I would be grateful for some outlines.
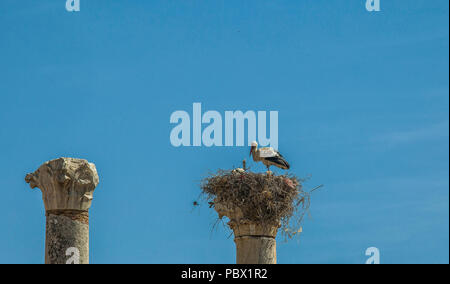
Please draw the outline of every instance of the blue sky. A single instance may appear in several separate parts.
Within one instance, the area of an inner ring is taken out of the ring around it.
[[[231,168],[249,154],[247,147],[173,147],[170,143],[170,114],[177,110],[192,111],[192,103],[201,102],[204,110],[279,111],[279,149],[292,165],[291,172],[299,176],[313,175],[307,187],[325,183],[325,187],[313,194],[310,218],[306,218],[301,238],[285,243],[280,237],[278,247],[278,263],[365,263],[365,249],[374,245],[380,249],[382,263],[449,263],[449,31],[449,2],[444,0],[381,1],[382,12],[367,13],[364,0],[239,1],[235,0],[207,1],[81,0],[81,12],[67,13],[64,0],[1,0],[0,5],[0,188],[2,195],[0,210],[0,263],[42,263],[44,259],[45,217],[40,190],[31,190],[24,181],[25,174],[35,170],[44,162],[61,156],[84,158],[96,164],[100,177],[90,212],[91,263],[233,263],[235,259],[234,243],[228,229],[220,224],[213,229],[217,214],[205,205],[193,210],[192,203],[199,194],[199,180],[219,168]],[[254,170],[264,171],[264,166],[252,164]]]

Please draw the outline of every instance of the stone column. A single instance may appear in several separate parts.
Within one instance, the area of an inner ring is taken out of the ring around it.
[[[224,216],[228,217],[231,220],[227,223],[234,233],[234,239],[236,246],[236,264],[276,264],[276,236],[280,224],[264,224],[248,220],[243,217],[242,211],[238,208],[223,204],[215,200],[215,209],[218,213],[220,219]]]
[[[276,256],[276,238],[278,227],[271,225],[265,225],[249,222],[242,222],[238,223],[231,221],[228,225],[232,228],[235,237],[234,239],[236,246],[236,264],[276,264],[277,261]]]
[[[42,196],[46,212],[46,227],[45,260],[45,264],[63,264],[70,263],[89,264],[89,216],[88,212],[93,198],[93,192],[99,181],[95,165],[85,160],[69,158],[61,158],[46,162],[33,173],[26,175],[25,181],[30,184],[31,188],[39,188],[42,192]]]

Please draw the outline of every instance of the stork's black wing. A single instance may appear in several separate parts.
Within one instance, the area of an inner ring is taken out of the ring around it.
[[[278,155],[283,158],[283,156],[281,154],[278,150],[275,150],[275,151],[277,154]]]
[[[265,158],[265,159],[274,163],[282,168],[289,169],[290,167],[289,163],[283,158],[284,157],[280,155],[276,155],[278,156],[270,157]]]

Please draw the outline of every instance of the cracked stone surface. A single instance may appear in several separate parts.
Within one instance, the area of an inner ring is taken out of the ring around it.
[[[47,217],[46,226],[45,263],[50,264],[59,264],[74,263],[85,264],[89,263],[89,218],[88,211],[91,205],[94,191],[99,182],[99,179],[95,165],[83,159],[65,158],[60,158],[46,162],[38,168],[35,172],[26,175],[25,180],[29,184],[31,188],[38,188],[41,190]]]
[[[45,250],[46,248],[45,261],[46,264],[65,264],[68,262],[78,264],[89,264],[89,225],[62,215],[58,215],[48,214],[46,222],[46,241]],[[74,256],[74,248],[76,252]]]
[[[95,165],[83,159],[65,158],[60,158],[46,162],[33,173],[27,174],[25,180],[29,184],[31,188],[38,188],[42,191],[42,195],[46,211],[51,210],[71,209],[72,210],[82,210],[86,211],[90,208],[93,197],[94,190],[99,183],[99,179]]]

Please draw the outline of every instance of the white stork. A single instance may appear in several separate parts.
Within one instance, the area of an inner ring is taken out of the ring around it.
[[[258,149],[258,145],[256,141],[252,141],[251,146],[250,155],[252,155],[254,161],[256,162],[260,161],[266,166],[268,171],[270,166],[273,165],[282,169],[289,169],[290,165],[289,164],[279,152],[271,147],[266,147]]]

